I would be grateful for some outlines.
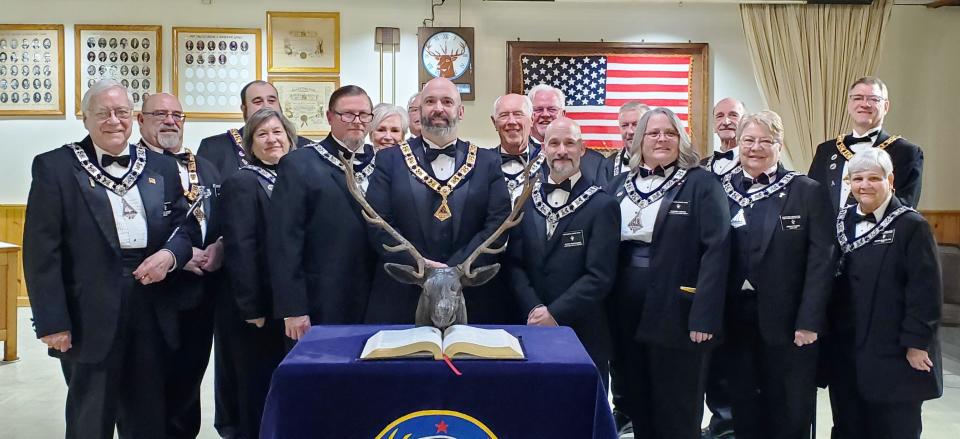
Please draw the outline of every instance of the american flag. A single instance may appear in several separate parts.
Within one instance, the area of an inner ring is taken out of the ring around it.
[[[666,107],[675,112],[688,129],[691,100],[692,57],[688,55],[657,56],[649,55],[583,55],[571,56],[549,55],[521,55],[521,74],[524,95],[531,88],[542,83],[558,88],[566,94],[566,115],[580,123],[586,146],[598,149],[619,149],[622,143],[618,128],[618,111],[620,106],[630,101],[637,100],[651,107]]]

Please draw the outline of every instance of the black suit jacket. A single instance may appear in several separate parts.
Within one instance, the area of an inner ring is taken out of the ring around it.
[[[572,327],[596,363],[600,364],[610,358],[611,342],[604,300],[612,287],[616,276],[617,250],[619,243],[620,211],[617,200],[600,190],[578,209],[561,220],[551,238],[547,239],[545,217],[538,212],[531,199],[525,204],[523,221],[511,233],[508,249],[507,265],[511,288],[516,296],[524,320],[531,309],[541,304],[545,305],[558,324]],[[581,177],[574,186],[568,200],[573,201],[593,184],[585,177]]]
[[[276,317],[312,315],[314,324],[354,324],[362,322],[375,266],[376,256],[368,242],[366,223],[361,215],[359,206],[346,189],[344,172],[326,160],[312,147],[294,150],[281,160],[278,170],[279,176],[272,197],[273,215],[268,228],[268,244]],[[336,158],[338,153],[336,141],[330,135],[319,144]],[[365,145],[365,153],[373,155],[373,146]]]
[[[756,312],[763,340],[770,345],[793,343],[795,331],[801,329],[821,333],[825,332],[826,308],[832,286],[837,250],[834,230],[834,217],[821,185],[806,176],[797,175],[788,186],[777,193],[755,203],[764,203],[763,209],[758,209],[763,215],[751,215],[751,207],[743,208],[747,223],[747,232],[744,236],[731,231],[732,249],[746,248],[749,260],[740,260],[740,252],[733,250],[733,265],[748,264],[755,293],[744,293],[740,290],[744,280],[732,269],[728,289],[728,322],[733,333],[739,322],[745,320],[745,312]],[[743,294],[755,295],[757,302],[756,311],[741,308]],[[733,187],[738,189],[743,178],[742,171],[732,176]],[[735,216],[742,207],[730,199],[730,215]],[[781,165],[778,170],[778,180],[787,173]],[[738,241],[747,236],[747,243]]]
[[[722,328],[730,252],[730,217],[726,194],[713,174],[699,167],[689,169],[684,180],[664,195],[655,224],[651,251],[650,272],[653,280],[648,287],[636,336],[638,340],[668,346],[693,349],[707,347],[714,342],[698,344],[691,342],[688,332],[696,331],[718,335]],[[626,195],[623,184],[630,173],[616,177],[608,187],[608,193],[613,193],[620,202]],[[695,288],[695,292],[686,292],[680,287]]]
[[[262,187],[258,175],[250,171],[244,170],[235,173],[224,181],[222,188],[222,211],[225,218],[222,227],[224,247],[224,267],[230,288],[236,301],[241,317],[245,320],[263,317],[273,317],[273,300],[268,263],[267,226],[274,217],[270,197]]]
[[[32,167],[33,178],[28,199],[24,235],[24,270],[38,337],[71,330],[73,347],[65,353],[51,350],[51,355],[85,363],[97,363],[105,358],[115,341],[120,317],[122,283],[130,280],[123,278],[121,253],[111,206],[105,188],[99,185],[91,185],[89,176],[76,159],[71,148],[61,147],[35,157]],[[177,269],[190,260],[192,253],[189,236],[194,226],[184,220],[187,207],[174,160],[148,150],[146,166],[136,184],[146,211],[148,242],[145,250],[149,256],[162,248],[175,254]],[[177,345],[176,292],[170,289],[167,281],[155,284],[135,287],[135,293],[143,293],[155,311],[164,337],[171,346]],[[96,161],[91,140],[87,137],[78,144],[86,149],[92,161]]]
[[[854,321],[854,342],[858,388],[862,397],[870,401],[891,402],[918,401],[936,398],[942,395],[942,362],[937,333],[941,314],[942,288],[937,246],[930,227],[919,213],[907,212],[896,219],[887,230],[894,230],[892,243],[880,243],[876,240],[845,256],[843,281],[841,286],[852,300],[853,314],[846,317]],[[934,365],[932,372],[923,372],[912,369],[906,359],[907,347],[927,350]],[[884,214],[889,214],[902,204],[893,197]],[[852,207],[848,212],[847,230],[853,230]]]
[[[212,162],[223,179],[225,180],[231,176],[242,166],[238,152],[239,148],[235,143],[232,136],[227,132],[209,137],[203,139],[198,147],[197,154]],[[314,142],[309,139],[298,136],[297,143],[298,148]],[[241,138],[243,134],[242,126],[239,130]],[[248,163],[252,158],[248,157]]]
[[[623,150],[616,150],[613,154],[605,158],[606,162],[607,180],[608,182],[620,174],[622,172],[619,172],[621,163],[621,154]]]
[[[902,203],[915,208],[919,203],[920,199],[924,156],[921,148],[901,137],[885,149],[890,155],[894,168],[894,181],[895,195]],[[846,160],[836,147],[836,140],[832,139],[819,144],[807,175],[828,189],[834,213],[838,213],[840,202],[839,198],[844,164]],[[873,145],[878,145],[889,139],[890,134],[885,131],[881,131]]]
[[[440,198],[439,194],[422,183],[410,172],[399,147],[381,150],[377,155],[377,165],[367,191],[367,198],[373,208],[415,247],[424,257],[453,266],[463,262],[476,248],[500,226],[511,210],[510,199],[501,169],[501,159],[497,151],[479,148],[474,168],[449,197],[448,201],[452,214],[452,235],[450,244],[454,250],[448,258],[438,258],[436,250],[431,247],[434,220],[433,215]],[[414,286],[401,284],[388,276],[381,266],[386,262],[413,264],[413,260],[405,253],[387,253],[380,244],[396,244],[384,231],[372,227],[371,243],[380,254],[365,320],[376,323],[413,323],[420,288]],[[468,316],[500,314],[494,309],[503,305],[484,296],[489,289],[484,286],[465,289]],[[432,173],[432,166],[425,161],[422,136],[408,142],[421,167]],[[455,170],[465,162],[468,149],[467,142],[458,140],[456,147]],[[497,259],[485,254],[476,260],[476,266],[491,264]],[[508,292],[492,291],[488,297],[509,297]]]

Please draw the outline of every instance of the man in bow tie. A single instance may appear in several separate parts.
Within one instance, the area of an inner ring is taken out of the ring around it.
[[[459,91],[449,79],[436,78],[427,82],[420,94],[422,135],[394,148],[380,150],[367,195],[370,205],[417,249],[432,267],[454,266],[464,261],[502,222],[511,210],[509,196],[501,169],[502,161],[496,150],[480,148],[457,137],[458,127],[464,112]],[[381,252],[365,320],[372,323],[413,323],[419,295],[419,287],[399,283],[380,268],[385,261],[411,265],[412,259],[401,254],[384,252],[381,244],[396,245],[386,233],[378,230],[374,232],[374,247]],[[496,288],[498,276],[483,286],[463,289],[470,323],[503,323],[511,316],[509,294],[505,288]],[[494,262],[496,258],[486,254],[476,260],[478,266]]]
[[[540,152],[539,148],[531,146],[529,141],[532,122],[532,105],[529,99],[525,96],[517,94],[509,94],[499,97],[494,104],[494,110],[491,119],[500,139],[499,150],[502,162],[501,169],[511,191],[511,199],[516,199],[522,191],[522,172],[527,161],[536,159]],[[536,169],[531,168],[531,173],[536,172],[540,167]]]
[[[705,157],[700,164],[718,176],[722,176],[731,171],[739,164],[738,150],[736,142],[736,132],[739,121],[746,111],[743,103],[737,99],[728,97],[717,102],[713,110],[714,124],[714,130],[720,141],[719,148],[713,152],[711,156]]]
[[[200,387],[210,356],[213,339],[215,297],[222,288],[222,277],[219,273],[223,258],[223,247],[219,226],[220,219],[216,207],[221,179],[214,165],[206,159],[197,156],[183,146],[183,130],[186,117],[177,98],[167,93],[157,93],[144,98],[141,112],[137,118],[140,128],[141,144],[156,152],[164,154],[176,160],[182,188],[190,203],[200,200],[189,220],[197,222],[198,228],[192,237],[193,257],[183,268],[186,272],[171,280],[172,287],[181,292],[180,333],[180,347],[168,354],[166,363],[167,395],[167,432],[177,437],[196,437],[200,428]]]
[[[629,172],[629,154],[630,146],[633,141],[639,119],[650,109],[650,107],[638,101],[630,101],[621,106],[618,113],[618,126],[622,141],[621,149],[606,159],[609,161],[608,168],[610,172],[609,179],[624,172]]]
[[[359,187],[364,190],[375,165],[373,146],[364,143],[366,130],[373,117],[371,100],[363,88],[348,84],[331,93],[326,117],[332,131],[320,142],[292,151],[279,162],[277,181],[271,199],[274,216],[268,227],[268,248],[276,317],[283,318],[287,337],[295,341],[301,339],[314,324],[361,324],[374,270],[375,254],[368,243],[366,224],[361,215],[357,204],[347,190],[341,155],[353,169]]]
[[[808,175],[828,188],[835,214],[844,206],[855,203],[850,193],[850,184],[843,177],[847,174],[849,161],[855,153],[874,147],[884,149],[891,157],[894,165],[895,183],[895,196],[905,205],[916,208],[920,198],[924,156],[921,148],[902,137],[894,136],[882,129],[883,121],[891,106],[886,85],[880,78],[867,76],[857,79],[850,87],[847,94],[847,109],[852,125],[852,130],[849,134],[825,141],[818,146],[809,170]]]
[[[580,162],[585,150],[579,126],[571,119],[561,117],[552,122],[546,130],[544,149],[549,173],[538,194],[526,202],[522,223],[511,232],[507,263],[511,285],[528,325],[547,326],[563,325],[572,327],[594,361],[606,386],[608,379],[608,362],[612,348],[604,300],[613,285],[618,251],[620,211],[617,200],[594,185],[580,170]]]
[[[530,143],[537,149],[541,148],[544,141],[547,126],[557,118],[565,116],[566,95],[562,91],[547,84],[540,84],[531,88],[527,95],[533,104],[532,127]],[[598,185],[605,185],[612,171],[608,168],[610,164],[602,154],[594,150],[587,148],[581,161],[581,171]]]
[[[409,119],[409,130],[412,139],[421,135],[421,116],[420,109],[421,103],[420,94],[416,92],[409,100],[407,106],[407,111]]]

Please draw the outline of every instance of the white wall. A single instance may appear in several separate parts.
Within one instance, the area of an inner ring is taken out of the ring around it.
[[[429,0],[366,0],[349,2],[325,0],[213,0],[213,5],[203,5],[197,0],[133,1],[81,0],[3,0],[1,23],[65,23],[66,117],[38,118],[0,118],[0,137],[3,141],[0,165],[0,203],[25,203],[30,180],[29,168],[33,155],[85,136],[81,121],[73,117],[74,99],[73,24],[163,24],[163,90],[171,91],[171,26],[259,27],[265,31],[265,10],[312,11],[339,11],[341,15],[341,82],[357,84],[365,88],[376,101],[379,94],[378,55],[373,42],[375,26],[399,27],[402,35],[398,64],[397,101],[403,101],[417,90],[416,30],[430,14]],[[712,91],[714,97],[739,96],[751,109],[764,106],[753,76],[736,5],[653,5],[483,2],[476,0],[463,0],[461,25],[476,27],[477,101],[465,103],[465,117],[460,136],[483,145],[496,145],[497,138],[489,119],[493,100],[506,90],[506,41],[520,39],[526,41],[554,40],[587,41],[705,42],[710,44]],[[234,122],[187,121],[185,132],[187,146],[197,145],[200,139],[238,125]],[[438,10],[437,26],[458,26],[458,1],[452,0]]]

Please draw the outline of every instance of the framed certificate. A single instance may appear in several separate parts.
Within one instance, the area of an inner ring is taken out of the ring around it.
[[[82,95],[96,82],[105,78],[111,78],[120,82],[129,89],[133,97],[135,111],[139,111],[143,97],[161,91],[161,66],[162,42],[160,25],[75,25],[75,43],[76,113],[79,117]]]
[[[0,24],[0,116],[41,115],[65,115],[64,90],[64,72],[63,25],[43,24]]]
[[[242,119],[239,92],[249,82],[261,78],[261,30],[254,28],[212,28],[174,27],[172,31],[174,68],[173,73],[173,92],[179,99],[186,113],[193,119]]]
[[[339,73],[339,12],[287,12],[267,11],[267,39],[268,73]]]
[[[326,119],[326,111],[330,96],[340,85],[339,77],[329,76],[280,76],[270,75],[269,80],[278,91],[278,97],[282,105],[284,115],[295,125],[299,135],[316,139],[329,133],[330,127]]]

